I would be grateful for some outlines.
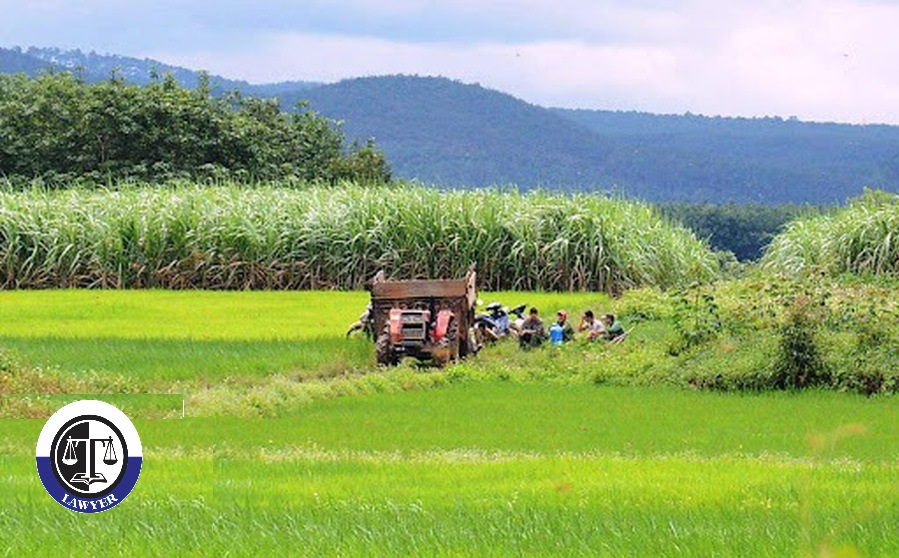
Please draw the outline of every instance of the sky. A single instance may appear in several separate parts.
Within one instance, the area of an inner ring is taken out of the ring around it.
[[[350,77],[391,74],[443,76],[496,89],[540,106],[752,117],[766,116],[795,117],[805,121],[899,124],[899,0],[374,0],[137,1],[131,0],[0,0],[0,46],[54,47],[146,58],[256,83],[296,80],[331,82]]]

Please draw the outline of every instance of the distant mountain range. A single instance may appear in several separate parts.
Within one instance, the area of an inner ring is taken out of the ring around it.
[[[692,115],[666,116],[632,112],[550,109],[531,105],[506,94],[441,78],[389,76],[352,79],[281,97],[289,107],[302,96],[320,113],[343,120],[346,132],[353,137],[373,137],[384,150],[399,176],[414,176],[426,182],[456,186],[473,186],[515,184],[525,187],[614,190],[653,201],[689,201],[823,204],[840,202],[861,192],[865,186],[893,190],[899,189],[899,127],[816,124],[776,118],[712,118]]]
[[[824,204],[844,201],[869,187],[899,192],[899,126],[807,123],[783,118],[732,118],[544,108],[493,90],[444,78],[409,76],[388,76],[350,79],[328,85],[303,82],[257,85],[210,75],[214,91],[241,90],[244,94],[279,98],[285,110],[293,110],[298,101],[308,100],[312,109],[342,122],[348,138],[373,139],[389,158],[396,176],[448,187],[511,186],[526,189],[613,191],[653,201],[685,201]],[[89,81],[108,79],[113,73],[136,83],[148,83],[154,75],[170,73],[184,86],[195,86],[199,73],[149,60],[68,51],[29,48],[0,50],[0,72],[23,72],[33,75],[48,67],[79,72]]]

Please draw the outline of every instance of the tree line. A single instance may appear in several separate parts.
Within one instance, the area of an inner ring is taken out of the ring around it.
[[[0,75],[0,175],[12,182],[42,179],[49,183],[63,184],[85,179],[99,182],[126,179],[158,181],[175,178],[252,180],[355,181],[390,182],[391,170],[385,155],[371,142],[348,144],[338,123],[307,109],[288,114],[282,111],[277,100],[246,97],[235,91],[221,97],[212,95],[207,77],[203,76],[195,89],[182,88],[171,75],[155,76],[153,82],[144,86],[131,84],[114,74],[106,82],[88,83],[67,71],[30,78],[23,74]]]
[[[663,203],[656,205],[666,217],[692,230],[699,238],[706,239],[714,250],[724,252],[731,252],[740,262],[755,261],[761,258],[770,242],[794,219],[827,211],[826,207],[796,204],[767,205],[726,203],[722,204],[704,203],[681,203]]]

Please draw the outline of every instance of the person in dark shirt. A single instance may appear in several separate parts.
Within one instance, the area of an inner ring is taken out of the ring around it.
[[[538,310],[534,307],[530,308],[528,318],[522,323],[519,335],[519,346],[522,348],[530,348],[539,346],[545,338],[545,332],[543,323],[539,316]]]

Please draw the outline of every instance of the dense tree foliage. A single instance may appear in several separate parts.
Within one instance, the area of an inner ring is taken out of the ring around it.
[[[708,239],[710,246],[716,250],[732,252],[739,261],[757,261],[763,254],[766,247],[776,235],[780,233],[784,226],[795,218],[820,212],[820,208],[810,206],[785,204],[776,206],[757,204],[715,204],[664,203],[658,205],[663,214],[689,228],[700,238]]]
[[[386,181],[391,177],[385,156],[371,144],[346,146],[342,132],[333,121],[310,111],[287,114],[281,111],[278,101],[244,97],[236,93],[220,99],[211,95],[207,80],[191,90],[180,87],[171,75],[144,86],[132,85],[117,77],[90,85],[68,73],[57,73],[28,79],[24,74],[0,75],[0,174],[14,178],[108,179],[131,178],[160,180],[173,177],[206,178],[276,179],[292,177],[308,181],[351,179]]]

